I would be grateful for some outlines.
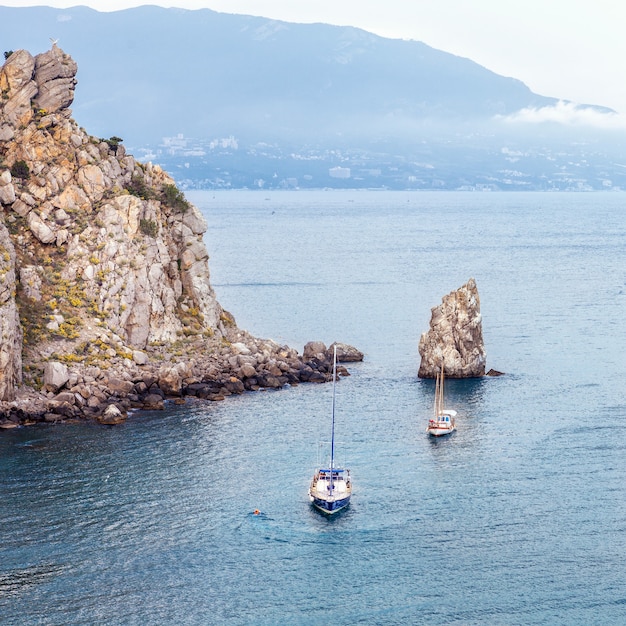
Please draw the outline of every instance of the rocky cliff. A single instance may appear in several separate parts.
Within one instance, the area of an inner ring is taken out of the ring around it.
[[[14,423],[35,418],[52,420],[101,415],[113,403],[122,413],[131,406],[158,406],[167,395],[191,394],[212,399],[262,386],[277,387],[302,380],[327,380],[328,365],[318,360],[306,362],[293,349],[249,336],[218,303],[210,283],[207,251],[202,238],[207,226],[200,212],[177,190],[172,179],[158,167],[140,163],[126,153],[120,138],[101,139],[91,136],[70,117],[78,66],[55,44],[50,51],[34,57],[25,50],[10,53],[0,72],[0,396],[0,419]]]
[[[418,349],[421,356],[421,361],[418,373],[419,378],[434,378],[439,370],[443,361],[446,376],[452,378],[480,377],[484,375],[486,358],[482,330],[482,317],[480,311],[480,300],[476,284],[472,277],[465,285],[443,297],[440,305],[431,309],[430,329],[421,336]]]

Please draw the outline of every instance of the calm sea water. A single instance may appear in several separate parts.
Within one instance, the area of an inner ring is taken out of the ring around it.
[[[212,281],[221,303],[251,332],[300,349],[308,340],[343,341],[359,347],[366,356],[337,387],[338,450],[352,468],[356,488],[349,509],[333,520],[312,511],[306,493],[320,438],[328,438],[332,387],[307,385],[135,415],[120,428],[79,425],[0,431],[0,624],[312,624],[564,624],[626,624],[626,397],[624,349],[626,342],[626,194],[484,194],[321,191],[317,192],[196,192],[187,194],[207,216]],[[419,335],[428,328],[430,309],[473,276],[481,297],[487,366],[506,372],[506,377],[448,382],[448,404],[458,411],[458,431],[448,439],[430,440],[424,433],[434,394],[433,382],[417,380]]]

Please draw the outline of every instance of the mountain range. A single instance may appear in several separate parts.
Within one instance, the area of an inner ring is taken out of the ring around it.
[[[296,24],[256,17],[220,13],[206,9],[192,11],[148,6],[104,13],[80,6],[69,9],[0,7],[4,51],[28,49],[36,53],[49,49],[52,38],[77,61],[79,71],[73,114],[78,122],[103,137],[122,137],[128,150],[164,166],[183,187],[368,187],[450,189],[610,189],[626,186],[621,147],[609,134],[545,124],[530,128],[508,122],[518,112],[559,106],[560,98],[535,94],[519,80],[498,75],[472,61],[431,48],[422,42],[383,38],[356,28],[314,24]],[[596,114],[610,116],[610,109],[588,105]]]

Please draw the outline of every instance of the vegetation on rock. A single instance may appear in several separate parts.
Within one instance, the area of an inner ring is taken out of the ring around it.
[[[17,160],[11,167],[10,172],[12,177],[22,179],[28,179],[30,175],[30,169],[27,163],[23,160]]]

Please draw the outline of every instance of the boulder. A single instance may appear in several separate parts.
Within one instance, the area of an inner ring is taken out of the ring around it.
[[[332,362],[334,346],[337,346],[337,362],[363,362],[364,354],[354,347],[347,344],[334,342],[328,349],[326,353],[328,359]]]
[[[110,393],[114,395],[122,396],[122,397],[126,396],[133,391],[134,387],[133,383],[129,381],[121,380],[118,378],[110,377],[107,383],[107,387]]]
[[[111,404],[106,407],[102,415],[97,418],[100,423],[106,425],[116,425],[121,423],[125,421],[127,417],[126,412],[122,411],[116,404]]]
[[[157,394],[149,393],[143,400],[143,408],[147,410],[164,410],[164,401],[161,395]]]
[[[35,211],[31,211],[28,215],[28,225],[31,231],[40,242],[47,244],[56,240],[56,234],[50,227]]]
[[[15,188],[14,188],[13,184],[9,182],[8,184],[0,184],[0,204],[9,205],[13,204],[16,200]]]
[[[256,376],[256,369],[251,365],[247,363],[244,363],[241,368],[240,371],[241,376],[245,378],[251,378],[255,376]]]
[[[312,341],[307,343],[304,347],[303,354],[303,359],[307,361],[315,358],[319,360],[325,360],[327,357],[327,347],[323,342],[319,341]]]
[[[431,311],[430,329],[421,336],[418,349],[421,359],[418,375],[421,378],[434,378],[441,367],[442,361],[447,378],[461,378],[480,377],[484,375],[486,359],[482,330],[482,319],[480,311],[480,300],[476,284],[472,277],[465,285],[443,297],[441,305],[434,307]]]
[[[141,366],[147,364],[149,359],[148,360],[148,355],[144,352],[138,350],[134,350],[132,354],[133,359],[134,363]]]
[[[76,416],[76,411],[73,405],[73,402],[51,400],[49,403],[49,407],[50,413],[55,415],[58,420],[61,415],[61,419],[66,418],[72,418]]]
[[[62,388],[69,380],[69,372],[67,366],[63,363],[51,361],[45,364],[44,369],[44,388],[50,391],[56,392]]]
[[[188,365],[184,363],[179,363],[173,366],[164,366],[159,369],[158,376],[158,385],[163,392],[169,396],[177,396],[181,395],[182,385],[183,379],[189,376],[191,373]]]

